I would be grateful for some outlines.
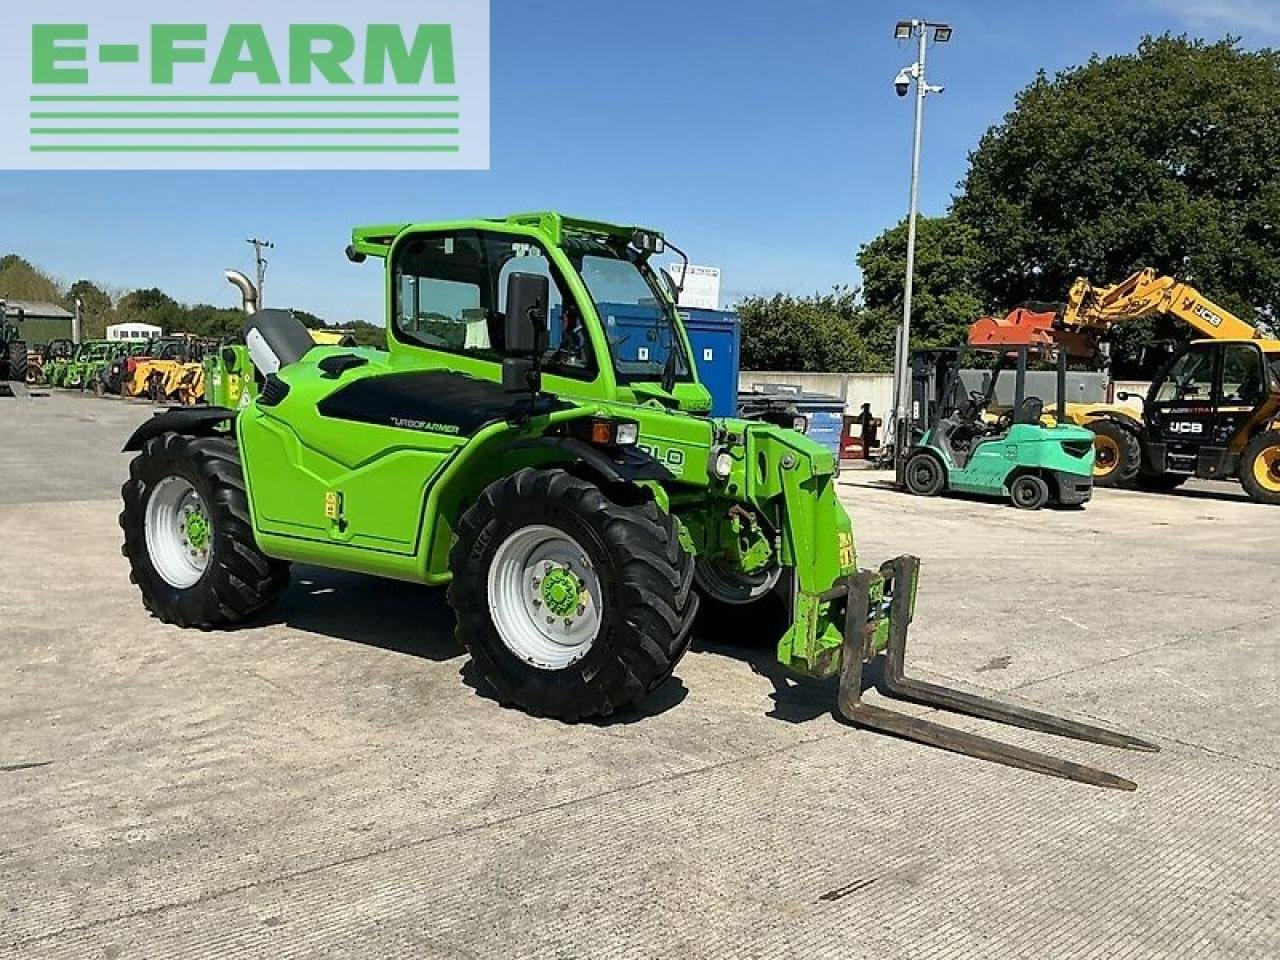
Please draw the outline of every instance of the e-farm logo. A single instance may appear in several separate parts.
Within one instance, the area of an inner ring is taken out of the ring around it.
[[[489,12],[487,0],[368,0],[358,5],[332,0],[274,3],[225,0],[207,14],[198,5],[144,0],[109,5],[51,0],[16,15],[22,23],[0,36],[0,169],[486,169],[489,150]]]

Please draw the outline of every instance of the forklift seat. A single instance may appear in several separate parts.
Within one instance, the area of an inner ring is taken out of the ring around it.
[[[1040,397],[1026,397],[1015,413],[1013,422],[1017,424],[1035,425],[1040,424],[1044,408],[1044,402]]]

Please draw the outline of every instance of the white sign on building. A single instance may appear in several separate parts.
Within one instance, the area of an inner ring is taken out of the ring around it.
[[[681,285],[682,271],[684,283],[679,299],[679,306],[687,308],[716,310],[720,309],[721,272],[719,268],[689,264],[687,271],[683,271],[683,264],[669,264],[664,267],[677,286]]]

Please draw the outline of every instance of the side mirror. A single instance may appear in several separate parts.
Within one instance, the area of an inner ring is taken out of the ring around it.
[[[547,308],[549,297],[549,281],[546,276],[521,273],[513,273],[508,277],[505,320],[505,348],[507,354],[529,356],[540,355],[545,348],[547,329]]]
[[[503,386],[508,393],[537,393],[541,387],[541,358],[546,348],[547,332],[547,307],[549,299],[549,279],[544,275],[513,273],[508,277],[504,334],[506,356],[502,366]]]

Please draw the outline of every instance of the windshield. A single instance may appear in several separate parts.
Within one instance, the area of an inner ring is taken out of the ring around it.
[[[671,308],[660,292],[659,281],[636,251],[620,243],[610,243],[600,238],[571,234],[565,238],[562,248],[582,279],[597,309],[608,343],[613,366],[619,382],[661,381],[669,370],[676,382],[688,382],[692,379],[689,362]]]

